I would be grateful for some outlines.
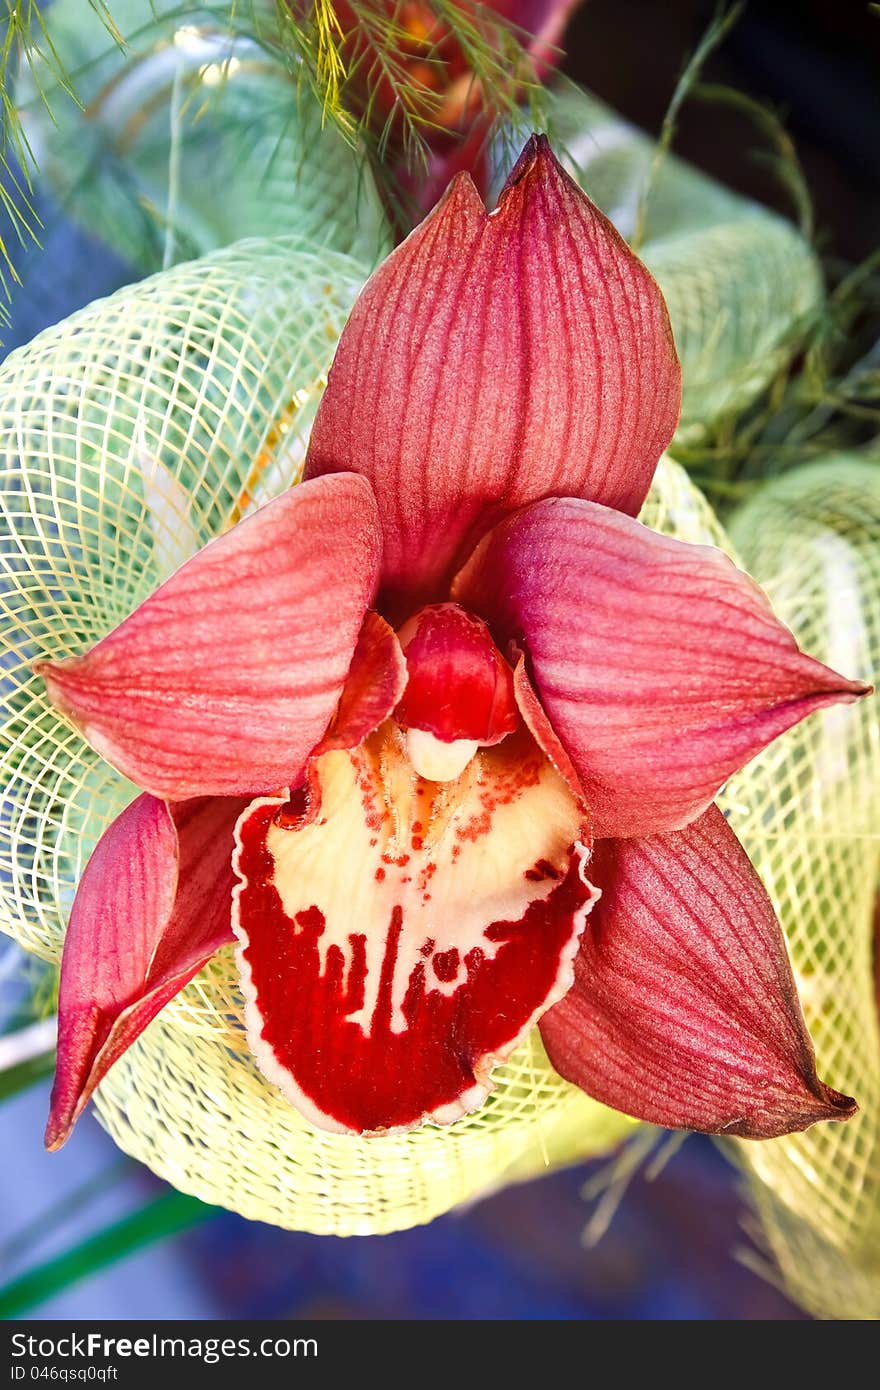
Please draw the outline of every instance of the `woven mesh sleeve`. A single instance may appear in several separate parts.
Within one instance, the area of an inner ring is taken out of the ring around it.
[[[760,1144],[735,1143],[736,1157],[748,1176],[752,1200],[759,1217],[758,1237],[790,1294],[816,1315],[837,1319],[880,1318],[880,1036],[875,988],[877,911],[880,874],[880,712],[876,696],[849,710],[830,710],[793,729],[731,783],[726,796],[733,822],[770,892],[785,928],[806,1016],[828,1082],[858,1099],[861,1110],[847,1125],[818,1125],[803,1133]],[[731,529],[749,569],[764,584],[778,612],[809,651],[842,670],[877,684],[880,676],[880,474],[876,461],[839,453],[793,471],[762,488],[734,519]]]
[[[143,274],[197,256],[241,238],[296,233],[373,263],[390,249],[388,230],[373,178],[359,154],[324,117],[320,105],[297,82],[271,41],[277,22],[273,0],[251,0],[237,7],[183,6],[176,0],[113,0],[112,15],[128,45],[121,49],[94,8],[82,0],[55,0],[50,28],[58,57],[73,79],[82,107],[61,90],[48,61],[22,71],[16,95],[41,178],[67,215],[110,247]]]

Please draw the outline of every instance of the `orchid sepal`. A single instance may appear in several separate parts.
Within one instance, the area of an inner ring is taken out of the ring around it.
[[[105,758],[139,786],[164,800],[256,794],[298,780],[337,707],[378,575],[380,543],[376,505],[367,483],[346,473],[289,489],[190,558],[125,620],[80,658],[35,663],[51,699]]]
[[[616,231],[561,168],[542,135],[528,141],[491,215],[467,175],[457,176],[435,209],[374,274],[361,294],[343,332],[311,437],[305,473],[308,479],[348,469],[367,477],[378,499],[384,534],[382,592],[385,611],[402,621],[423,604],[447,599],[449,581],[480,537],[505,514],[549,494],[587,497],[636,513],[644,500],[658,459],[672,436],[680,407],[680,372],[666,310],[658,287]]]
[[[555,498],[540,502],[501,522],[480,544],[453,583],[453,597],[489,620],[495,632],[524,647],[536,697],[573,766],[593,813],[596,837],[651,835],[684,827],[707,809],[724,782],[777,736],[816,710],[861,698],[871,690],[863,682],[850,680],[801,652],[792,634],[774,615],[764,592],[719,550],[662,536],[622,513],[583,499]]]
[[[721,812],[715,806],[683,830],[660,836],[597,842],[592,873],[603,891],[581,943],[572,990],[540,1022],[549,1057],[560,1074],[611,1107],[658,1125],[751,1138],[770,1138],[801,1130],[821,1120],[848,1120],[857,1110],[856,1102],[824,1084],[817,1075],[814,1050],[804,1022],[782,931],[763,885]]]

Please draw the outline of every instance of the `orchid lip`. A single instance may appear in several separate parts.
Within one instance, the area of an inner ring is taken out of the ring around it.
[[[400,725],[391,719],[356,751],[332,751],[317,760],[321,816],[307,824],[296,824],[299,802],[279,821],[284,796],[256,799],[237,823],[234,864],[239,879],[232,910],[250,1045],[263,1072],[309,1121],[331,1131],[376,1134],[411,1128],[429,1119],[446,1125],[479,1106],[492,1086],[491,1073],[547,1009],[570,989],[579,938],[598,893],[586,875],[591,845],[582,843],[580,813],[563,782],[523,728],[494,747],[480,752],[457,782],[432,786],[414,772]]]

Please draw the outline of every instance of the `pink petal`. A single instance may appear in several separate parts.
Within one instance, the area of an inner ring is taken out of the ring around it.
[[[591,872],[603,893],[589,920],[576,961],[574,988],[544,1018],[540,1027],[551,1061],[561,1075],[611,1107],[660,1125],[764,1139],[803,1129],[819,1120],[851,1118],[856,1103],[825,1086],[817,1077],[813,1048],[804,1023],[779,923],[758,877],[719,810],[713,807],[684,831],[638,840],[604,841],[597,845]]]
[[[469,177],[458,176],[437,208],[374,274],[359,298],[343,333],[311,438],[306,477],[350,469],[369,478],[378,499],[385,537],[383,568],[385,599],[397,618],[430,600],[446,598],[449,578],[483,532],[508,511],[550,494],[585,496],[636,513],[647,492],[658,457],[673,433],[679,411],[680,375],[663,300],[657,286],[608,221],[560,168],[544,137],[534,137],[525,147],[494,212],[488,216]]]
[[[102,836],[86,867],[76,895],[65,940],[60,982],[57,1064],[45,1141],[47,1149],[59,1149],[106,1072],[159,1012],[221,946],[232,939],[231,926],[233,827],[243,805],[241,800],[205,799],[170,807],[146,793],[131,803]]]
[[[557,736],[568,753],[593,811],[596,836],[643,835],[682,827],[706,809],[725,780],[777,736],[816,709],[854,700],[868,690],[800,652],[790,632],[776,619],[761,589],[717,550],[660,536],[628,517],[587,501],[557,499],[541,503],[501,524],[481,546],[453,585],[456,599],[492,620],[494,633],[521,640],[529,657],[536,691]]]
[[[376,585],[381,543],[375,504],[367,483],[349,473],[290,490],[211,543],[178,570],[128,618],[84,656],[69,661],[36,663],[52,700],[105,758],[140,786],[165,799],[261,792],[299,781],[306,760],[326,728],[339,699],[364,616]]]
[[[255,801],[238,825],[236,930],[250,1044],[264,1073],[307,1118],[321,1127],[347,1133],[414,1127],[427,1118],[446,1123],[479,1106],[491,1087],[490,1070],[514,1048],[540,1014],[569,988],[572,960],[594,892],[582,872],[589,852],[579,843],[580,815],[564,784],[524,732],[478,754],[457,784],[426,783],[412,774],[400,731],[390,722],[354,753],[330,752],[319,761],[321,816],[302,823],[274,798]]]
[[[320,745],[319,752],[356,747],[391,714],[403,693],[407,682],[406,662],[395,632],[385,620],[370,609],[365,617],[335,716]]]

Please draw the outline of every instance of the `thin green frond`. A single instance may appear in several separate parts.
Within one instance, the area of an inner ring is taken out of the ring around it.
[[[103,1199],[109,1190],[137,1169],[135,1163],[127,1157],[119,1157],[44,1209],[0,1242],[0,1266],[8,1268],[58,1233],[64,1225],[82,1214],[94,1201]]]
[[[790,196],[800,230],[807,240],[812,241],[814,234],[814,215],[811,195],[794,143],[778,114],[765,104],[736,89],[718,84],[696,84],[692,94],[695,99],[729,106],[744,113],[767,141],[770,149],[754,151],[752,157],[770,165],[780,184]]]
[[[880,251],[856,267],[827,266],[833,288],[807,332],[803,353],[778,373],[760,398],[747,410],[721,422],[697,442],[676,446],[676,457],[687,466],[696,483],[706,492],[722,514],[749,496],[765,479],[824,455],[865,446],[880,437]]]
[[[32,1024],[11,1034],[0,1036],[0,1103],[19,1093],[52,1073],[55,1062],[54,1022],[48,1021]]]
[[[646,183],[642,191],[637,214],[635,232],[630,243],[638,253],[644,239],[648,203],[660,168],[671,147],[681,106],[689,95],[706,61],[722,42],[743,12],[745,0],[737,0],[734,4],[718,9],[691,57],[687,62],[677,83],[663,121]]]
[[[6,15],[0,15],[0,107],[2,111],[2,134],[0,138],[0,210],[22,246],[29,242],[39,245],[40,221],[32,200],[34,175],[38,172],[36,159],[23,127],[21,116],[14,99],[14,87],[19,71],[27,73],[37,98],[53,121],[57,120],[54,104],[59,97],[80,106],[75,79],[60,56],[52,36],[52,11],[40,0],[4,0]],[[8,230],[0,228],[0,290],[8,301],[14,284],[21,282],[12,259]],[[88,0],[91,10],[97,15],[115,43],[124,49],[125,39],[115,20],[108,0]],[[0,323],[10,321],[6,306],[0,303]],[[156,16],[155,5],[150,1],[150,11]]]
[[[348,8],[357,24],[356,38],[343,32],[331,0],[318,0],[295,11],[283,0],[278,0],[278,40],[295,63],[298,80],[309,85],[320,102],[326,118],[334,121],[350,140],[365,143],[381,166],[393,145],[399,148],[408,167],[415,171],[427,168],[430,131],[448,128],[442,119],[446,100],[444,81],[450,48],[463,54],[470,86],[462,95],[465,103],[472,94],[491,118],[523,124],[522,102],[526,103],[533,125],[542,124],[542,93],[528,49],[531,36],[488,8],[465,5],[456,0],[431,0],[427,7],[438,23],[433,36],[403,22],[400,8],[381,0],[349,0]]]

